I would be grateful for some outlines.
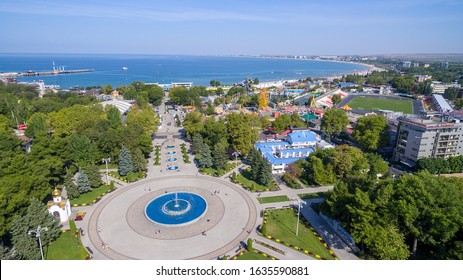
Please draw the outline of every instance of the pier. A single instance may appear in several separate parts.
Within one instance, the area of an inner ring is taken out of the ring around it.
[[[69,74],[78,73],[93,72],[96,70],[92,69],[77,69],[75,70],[63,70],[43,71],[30,71],[32,70],[22,73],[16,73],[16,76],[43,76],[52,75]]]

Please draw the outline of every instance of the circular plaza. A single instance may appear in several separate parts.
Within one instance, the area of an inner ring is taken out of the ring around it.
[[[94,250],[98,250],[98,255],[105,259],[173,260],[178,259],[214,259],[228,253],[245,241],[256,225],[257,213],[256,207],[252,199],[239,187],[221,179],[203,176],[183,175],[146,179],[120,188],[105,199],[99,202],[89,219],[88,224],[89,241]],[[146,211],[151,202],[170,197],[171,199],[160,204],[163,208],[167,206],[173,209],[187,199],[179,194],[189,194],[200,197],[206,205],[198,217],[189,222],[173,226],[160,220],[153,219],[146,215]]]

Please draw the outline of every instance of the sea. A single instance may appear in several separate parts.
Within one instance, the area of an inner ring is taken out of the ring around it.
[[[18,81],[25,82],[43,80],[46,85],[57,85],[64,89],[75,87],[100,86],[109,84],[115,87],[129,84],[135,81],[150,83],[168,84],[174,82],[191,82],[195,85],[209,86],[211,80],[216,80],[229,85],[238,83],[247,78],[257,78],[262,82],[297,79],[303,79],[307,77],[326,77],[335,76],[368,70],[367,66],[359,64],[324,61],[295,59],[260,58],[236,56],[187,56],[165,55],[120,55],[60,54],[0,54],[0,72],[52,71],[54,67],[64,68],[65,70],[94,69],[93,72],[40,76],[18,77]]]

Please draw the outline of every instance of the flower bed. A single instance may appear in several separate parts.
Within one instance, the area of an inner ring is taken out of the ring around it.
[[[258,250],[254,249],[252,251],[253,254],[256,254],[263,257],[263,258],[257,257],[259,258],[254,257],[251,255],[249,255],[251,252],[244,250],[241,251],[235,255],[228,259],[235,260],[241,260],[239,259],[248,260],[266,259],[271,260],[278,260],[278,259],[270,255]]]
[[[141,179],[146,178],[146,171],[132,172],[131,172],[125,176],[120,176],[118,172],[113,172],[115,171],[111,172],[110,171],[110,175],[115,178],[121,181],[128,183],[135,182]]]
[[[154,165],[161,165],[160,158],[160,152],[161,148],[160,146],[156,146],[155,149],[155,161]]]
[[[184,162],[187,163],[191,163],[191,161],[190,161],[186,147],[187,146],[183,143],[182,142],[181,147],[182,153]]]

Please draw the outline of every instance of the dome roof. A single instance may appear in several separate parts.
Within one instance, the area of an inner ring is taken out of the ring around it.
[[[54,192],[53,190],[52,195],[54,198],[62,196],[61,195],[61,191],[55,187]]]

